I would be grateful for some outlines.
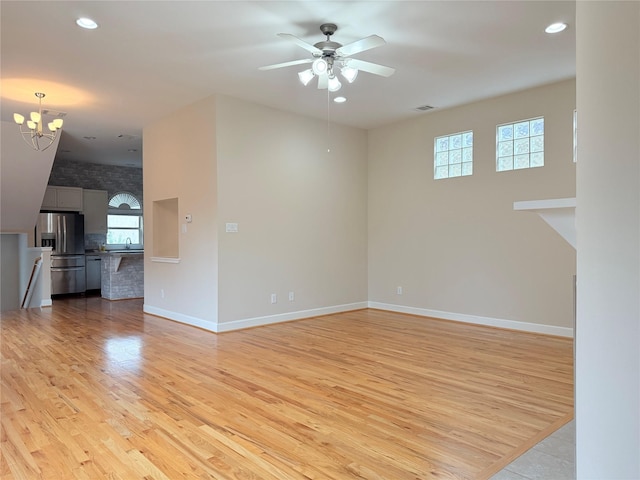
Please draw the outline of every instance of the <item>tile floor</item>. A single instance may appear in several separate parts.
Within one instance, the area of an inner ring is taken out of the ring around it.
[[[491,478],[491,480],[575,480],[575,419],[546,438],[519,457],[506,467]]]

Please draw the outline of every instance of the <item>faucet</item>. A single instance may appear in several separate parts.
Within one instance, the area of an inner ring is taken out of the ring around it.
[[[131,237],[127,237],[126,239],[125,246],[126,249],[130,249],[131,247],[132,242],[130,238]]]

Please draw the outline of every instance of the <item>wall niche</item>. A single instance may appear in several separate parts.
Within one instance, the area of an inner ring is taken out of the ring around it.
[[[153,241],[152,256],[157,258],[174,259],[179,259],[179,233],[178,198],[172,198],[168,199],[153,201],[152,205],[153,225]]]

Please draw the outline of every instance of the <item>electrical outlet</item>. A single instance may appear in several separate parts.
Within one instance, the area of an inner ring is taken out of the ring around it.
[[[295,299],[295,295],[293,291],[290,291],[288,295],[288,298],[290,302],[293,302]]]
[[[402,286],[398,286],[396,291],[397,295],[401,295],[403,294],[403,290]]]
[[[270,298],[271,304],[276,304],[277,302],[277,294],[273,293]]]
[[[161,298],[165,298],[165,294],[164,289],[161,289],[160,292]]]

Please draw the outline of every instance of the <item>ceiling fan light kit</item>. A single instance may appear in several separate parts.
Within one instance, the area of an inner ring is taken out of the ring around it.
[[[299,79],[301,83],[305,86],[313,79],[315,75],[312,69],[308,69],[298,73]]]
[[[35,95],[39,100],[39,108],[37,112],[31,112],[29,119],[26,123],[27,129],[23,129],[25,118],[22,114],[14,113],[13,119],[19,126],[22,137],[27,144],[35,150],[40,151],[46,150],[54,141],[63,124],[63,118],[57,118],[47,124],[50,133],[43,133],[42,100],[46,94],[37,91]]]
[[[338,78],[334,75],[333,76],[329,76],[328,80],[327,87],[330,92],[334,92],[338,91],[341,87],[341,83]]]
[[[323,58],[318,58],[313,62],[312,66],[312,70],[315,75],[319,75],[326,74],[328,70],[328,62]]]
[[[337,26],[331,22],[320,25],[321,32],[326,36],[326,40],[318,42],[312,45],[293,35],[285,33],[277,34],[282,38],[286,38],[311,53],[313,58],[309,59],[303,59],[261,67],[260,70],[267,70],[311,63],[311,68],[298,73],[299,80],[305,86],[309,84],[313,78],[318,77],[318,89],[326,88],[331,92],[338,91],[342,85],[336,74],[336,68],[348,83],[353,83],[358,75],[359,71],[363,71],[381,76],[388,77],[394,73],[395,69],[389,67],[351,58],[352,55],[386,44],[383,38],[376,35],[371,35],[362,39],[346,45],[331,41],[331,37],[337,30]]]
[[[347,65],[346,65],[341,68],[341,73],[344,78],[350,83],[354,82],[358,74],[358,70]]]

